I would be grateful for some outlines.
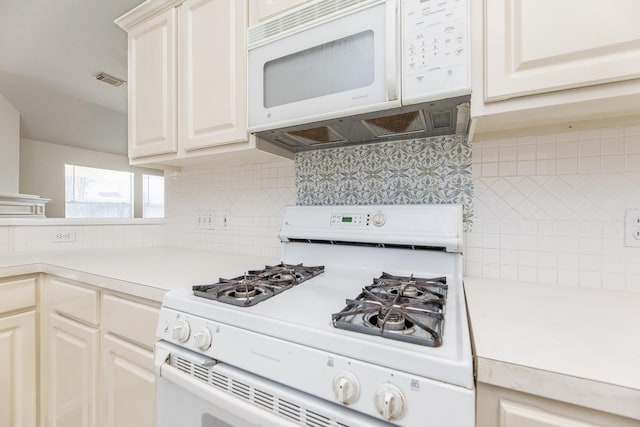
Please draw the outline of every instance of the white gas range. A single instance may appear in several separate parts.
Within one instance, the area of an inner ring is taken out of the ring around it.
[[[156,348],[158,426],[365,426],[386,425],[411,426],[473,426],[475,422],[475,391],[470,340],[462,281],[462,213],[460,205],[387,205],[383,206],[353,206],[287,207],[281,231],[283,264],[256,271],[239,272],[237,277],[166,294],[156,332],[160,340]],[[263,266],[246,266],[252,270]]]

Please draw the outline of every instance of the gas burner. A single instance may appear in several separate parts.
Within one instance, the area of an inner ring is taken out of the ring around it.
[[[274,266],[266,266],[261,270],[251,270],[241,276],[231,279],[220,278],[218,283],[193,286],[194,295],[222,302],[240,306],[251,306],[316,276],[324,272],[324,266],[309,266],[282,263]]]
[[[234,288],[226,292],[226,296],[233,298],[241,299],[252,298],[259,294],[258,293],[262,292],[261,290],[252,285],[239,285]]]
[[[383,329],[387,331],[407,334],[411,334],[415,332],[414,324],[405,318],[405,316],[401,313],[389,311],[385,314],[383,309],[376,313],[368,313],[363,316],[364,325],[368,327]]]
[[[373,281],[373,285],[366,286],[355,300],[347,300],[347,306],[340,312],[332,315],[333,325],[338,328],[374,335],[381,335],[388,338],[436,347],[441,345],[444,325],[444,310],[447,291],[446,277],[428,279],[416,278],[412,275],[407,277],[394,276],[384,273]]]
[[[401,296],[423,300],[445,300],[447,291],[446,278],[442,277],[427,279],[416,278],[412,275],[407,277],[399,276],[394,276],[383,272],[381,276],[373,280],[373,285],[367,288],[377,293],[383,293],[400,294]]]

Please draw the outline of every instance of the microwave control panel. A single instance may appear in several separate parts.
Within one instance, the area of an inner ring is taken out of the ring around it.
[[[470,93],[470,80],[469,65],[470,59],[469,30],[469,0],[402,0],[402,83],[403,99],[414,103]],[[423,99],[428,95],[430,99]]]

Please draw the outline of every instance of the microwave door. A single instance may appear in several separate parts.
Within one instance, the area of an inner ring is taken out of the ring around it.
[[[249,126],[251,131],[260,131],[393,107],[397,103],[398,83],[396,68],[397,62],[395,44],[397,28],[395,17],[395,2],[380,1],[367,8],[294,33],[249,50],[248,59]]]

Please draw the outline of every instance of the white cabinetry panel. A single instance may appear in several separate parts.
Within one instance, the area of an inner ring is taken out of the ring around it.
[[[179,141],[186,151],[247,140],[246,123],[246,40],[245,32],[247,16],[246,1],[228,0],[186,0],[179,9],[179,85]]]
[[[491,101],[631,79],[640,77],[640,27],[632,17],[640,16],[640,3],[636,0],[619,0],[615,2],[604,2],[597,0],[565,0],[560,2],[553,0],[485,0],[485,101]]]
[[[176,113],[176,9],[169,9],[163,13],[137,26],[128,32],[129,63],[128,67],[129,80],[128,84],[129,90],[128,118],[129,124],[129,157],[139,157],[157,154],[173,153],[177,152]]]
[[[49,314],[48,340],[46,372],[48,393],[47,392],[48,425],[55,427],[92,427],[97,425],[97,410],[96,406],[97,386],[97,369],[99,334],[98,330],[55,314]]]
[[[152,352],[141,348],[109,335],[105,335],[103,339],[103,396],[104,414],[103,427],[155,427],[155,378]]]
[[[0,318],[0,426],[35,426],[37,410],[36,389],[36,338],[35,311],[28,312]]]

